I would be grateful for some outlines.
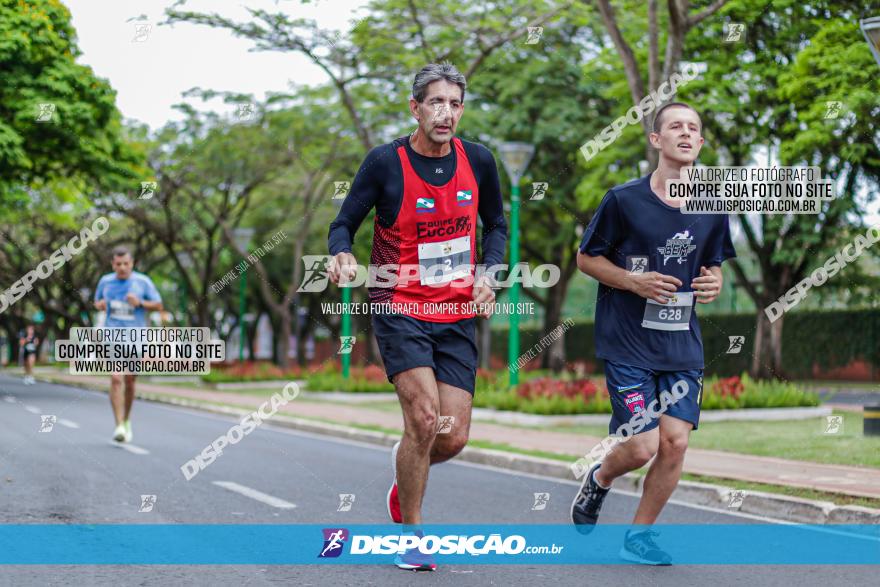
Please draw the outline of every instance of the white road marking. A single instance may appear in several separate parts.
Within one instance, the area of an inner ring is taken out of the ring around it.
[[[17,401],[16,400],[15,396],[11,395],[7,395],[2,399],[8,403],[14,403]]]
[[[29,405],[25,405],[24,408],[27,411],[34,414],[42,414],[41,410],[38,408],[34,406]]]
[[[251,488],[229,481],[213,481],[213,484],[223,488],[245,496],[270,506],[283,509],[291,509],[296,507],[296,505],[276,497],[272,496]]]
[[[79,429],[80,427],[78,424],[72,421],[65,419],[58,419],[57,422],[58,424],[74,429]]]
[[[125,450],[134,454],[141,455],[146,455],[150,454],[148,450],[138,446],[128,443],[119,443],[112,441],[113,444]]]

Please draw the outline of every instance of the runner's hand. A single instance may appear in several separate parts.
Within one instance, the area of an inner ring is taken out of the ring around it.
[[[477,315],[489,319],[494,312],[495,292],[490,286],[491,281],[484,276],[477,279],[473,288],[473,297],[476,308]]]
[[[97,310],[102,311],[106,310],[107,305],[105,300],[102,299],[95,302],[94,305]]]
[[[133,307],[137,307],[141,305],[141,301],[132,293],[128,293],[126,296],[126,301]]]
[[[723,282],[721,276],[709,270],[704,266],[700,267],[700,276],[693,280],[691,286],[697,297],[697,303],[709,303],[717,299],[722,287]]]
[[[630,284],[629,290],[644,298],[653,300],[662,304],[666,304],[670,296],[675,293],[682,284],[680,280],[672,276],[663,274],[656,272],[649,272],[640,274],[629,274]]]
[[[341,252],[331,258],[330,264],[328,270],[329,277],[332,282],[337,285],[351,282],[356,277],[357,271],[357,263],[353,254],[346,252]]]

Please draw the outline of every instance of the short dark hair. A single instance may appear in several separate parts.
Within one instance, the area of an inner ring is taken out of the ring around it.
[[[458,85],[461,90],[461,99],[463,103],[467,85],[465,76],[458,71],[450,62],[446,61],[442,63],[431,63],[422,68],[415,76],[412,91],[412,95],[416,102],[420,103],[424,100],[428,85],[433,82],[443,80],[453,83]]]
[[[663,113],[668,109],[674,107],[683,107],[691,110],[696,113],[699,119],[699,112],[694,108],[688,104],[683,102],[669,102],[658,109],[654,117],[652,129],[654,133],[659,133],[662,126],[662,122],[661,118]]]
[[[114,247],[112,251],[112,257],[114,258],[122,256],[128,255],[133,258],[133,256],[130,251],[129,248],[123,245]]]

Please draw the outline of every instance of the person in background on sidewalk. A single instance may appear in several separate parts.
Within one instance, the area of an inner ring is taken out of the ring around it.
[[[115,272],[104,275],[99,281],[95,295],[95,308],[106,313],[105,327],[114,328],[143,328],[147,326],[147,311],[161,311],[163,307],[159,292],[149,277],[133,270],[134,260],[127,247],[120,246],[115,248],[112,255],[112,267]],[[118,442],[131,442],[133,437],[130,419],[130,415],[135,394],[135,374],[112,373],[111,378],[110,400],[116,424],[112,439]]]
[[[36,335],[34,324],[28,324],[25,329],[20,334],[20,355],[22,358],[25,375],[22,382],[26,385],[31,385],[35,383],[33,375],[33,370],[37,355],[37,351],[41,340]]]
[[[642,429],[589,469],[571,507],[572,520],[581,533],[589,533],[597,522],[602,503],[615,479],[654,460],[645,478],[643,494],[632,524],[642,527],[628,531],[620,554],[623,559],[644,564],[669,565],[672,559],[652,539],[658,534],[651,529],[679,481],[691,429],[696,430],[699,421],[704,361],[701,333],[694,302],[709,303],[716,299],[722,289],[722,262],[736,256],[732,243],[727,214],[682,214],[682,200],[667,197],[667,180],[679,179],[683,168],[693,165],[703,144],[701,116],[686,103],[672,102],[658,109],[649,141],[659,152],[658,168],[652,173],[608,191],[583,236],[577,257],[578,269],[599,281],[595,321],[596,356],[605,360],[605,375],[613,411],[609,429],[611,434],[676,384],[686,394],[657,418],[652,417]]]

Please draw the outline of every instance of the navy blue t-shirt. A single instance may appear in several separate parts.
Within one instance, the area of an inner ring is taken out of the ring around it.
[[[657,272],[678,278],[682,283],[679,292],[692,292],[691,281],[700,275],[700,267],[720,266],[723,261],[736,255],[731,239],[728,216],[719,214],[684,214],[677,208],[667,205],[651,189],[649,175],[611,189],[605,196],[583,236],[579,251],[590,256],[604,256],[616,265],[634,272]],[[597,357],[616,362],[655,370],[672,371],[703,368],[704,362],[701,334],[696,312],[696,295],[689,321],[680,320],[679,330],[657,329],[657,312],[665,316],[680,310],[657,306],[648,310],[652,315],[646,313],[647,300],[629,291],[615,289],[600,283],[598,290],[595,320],[595,336]]]

